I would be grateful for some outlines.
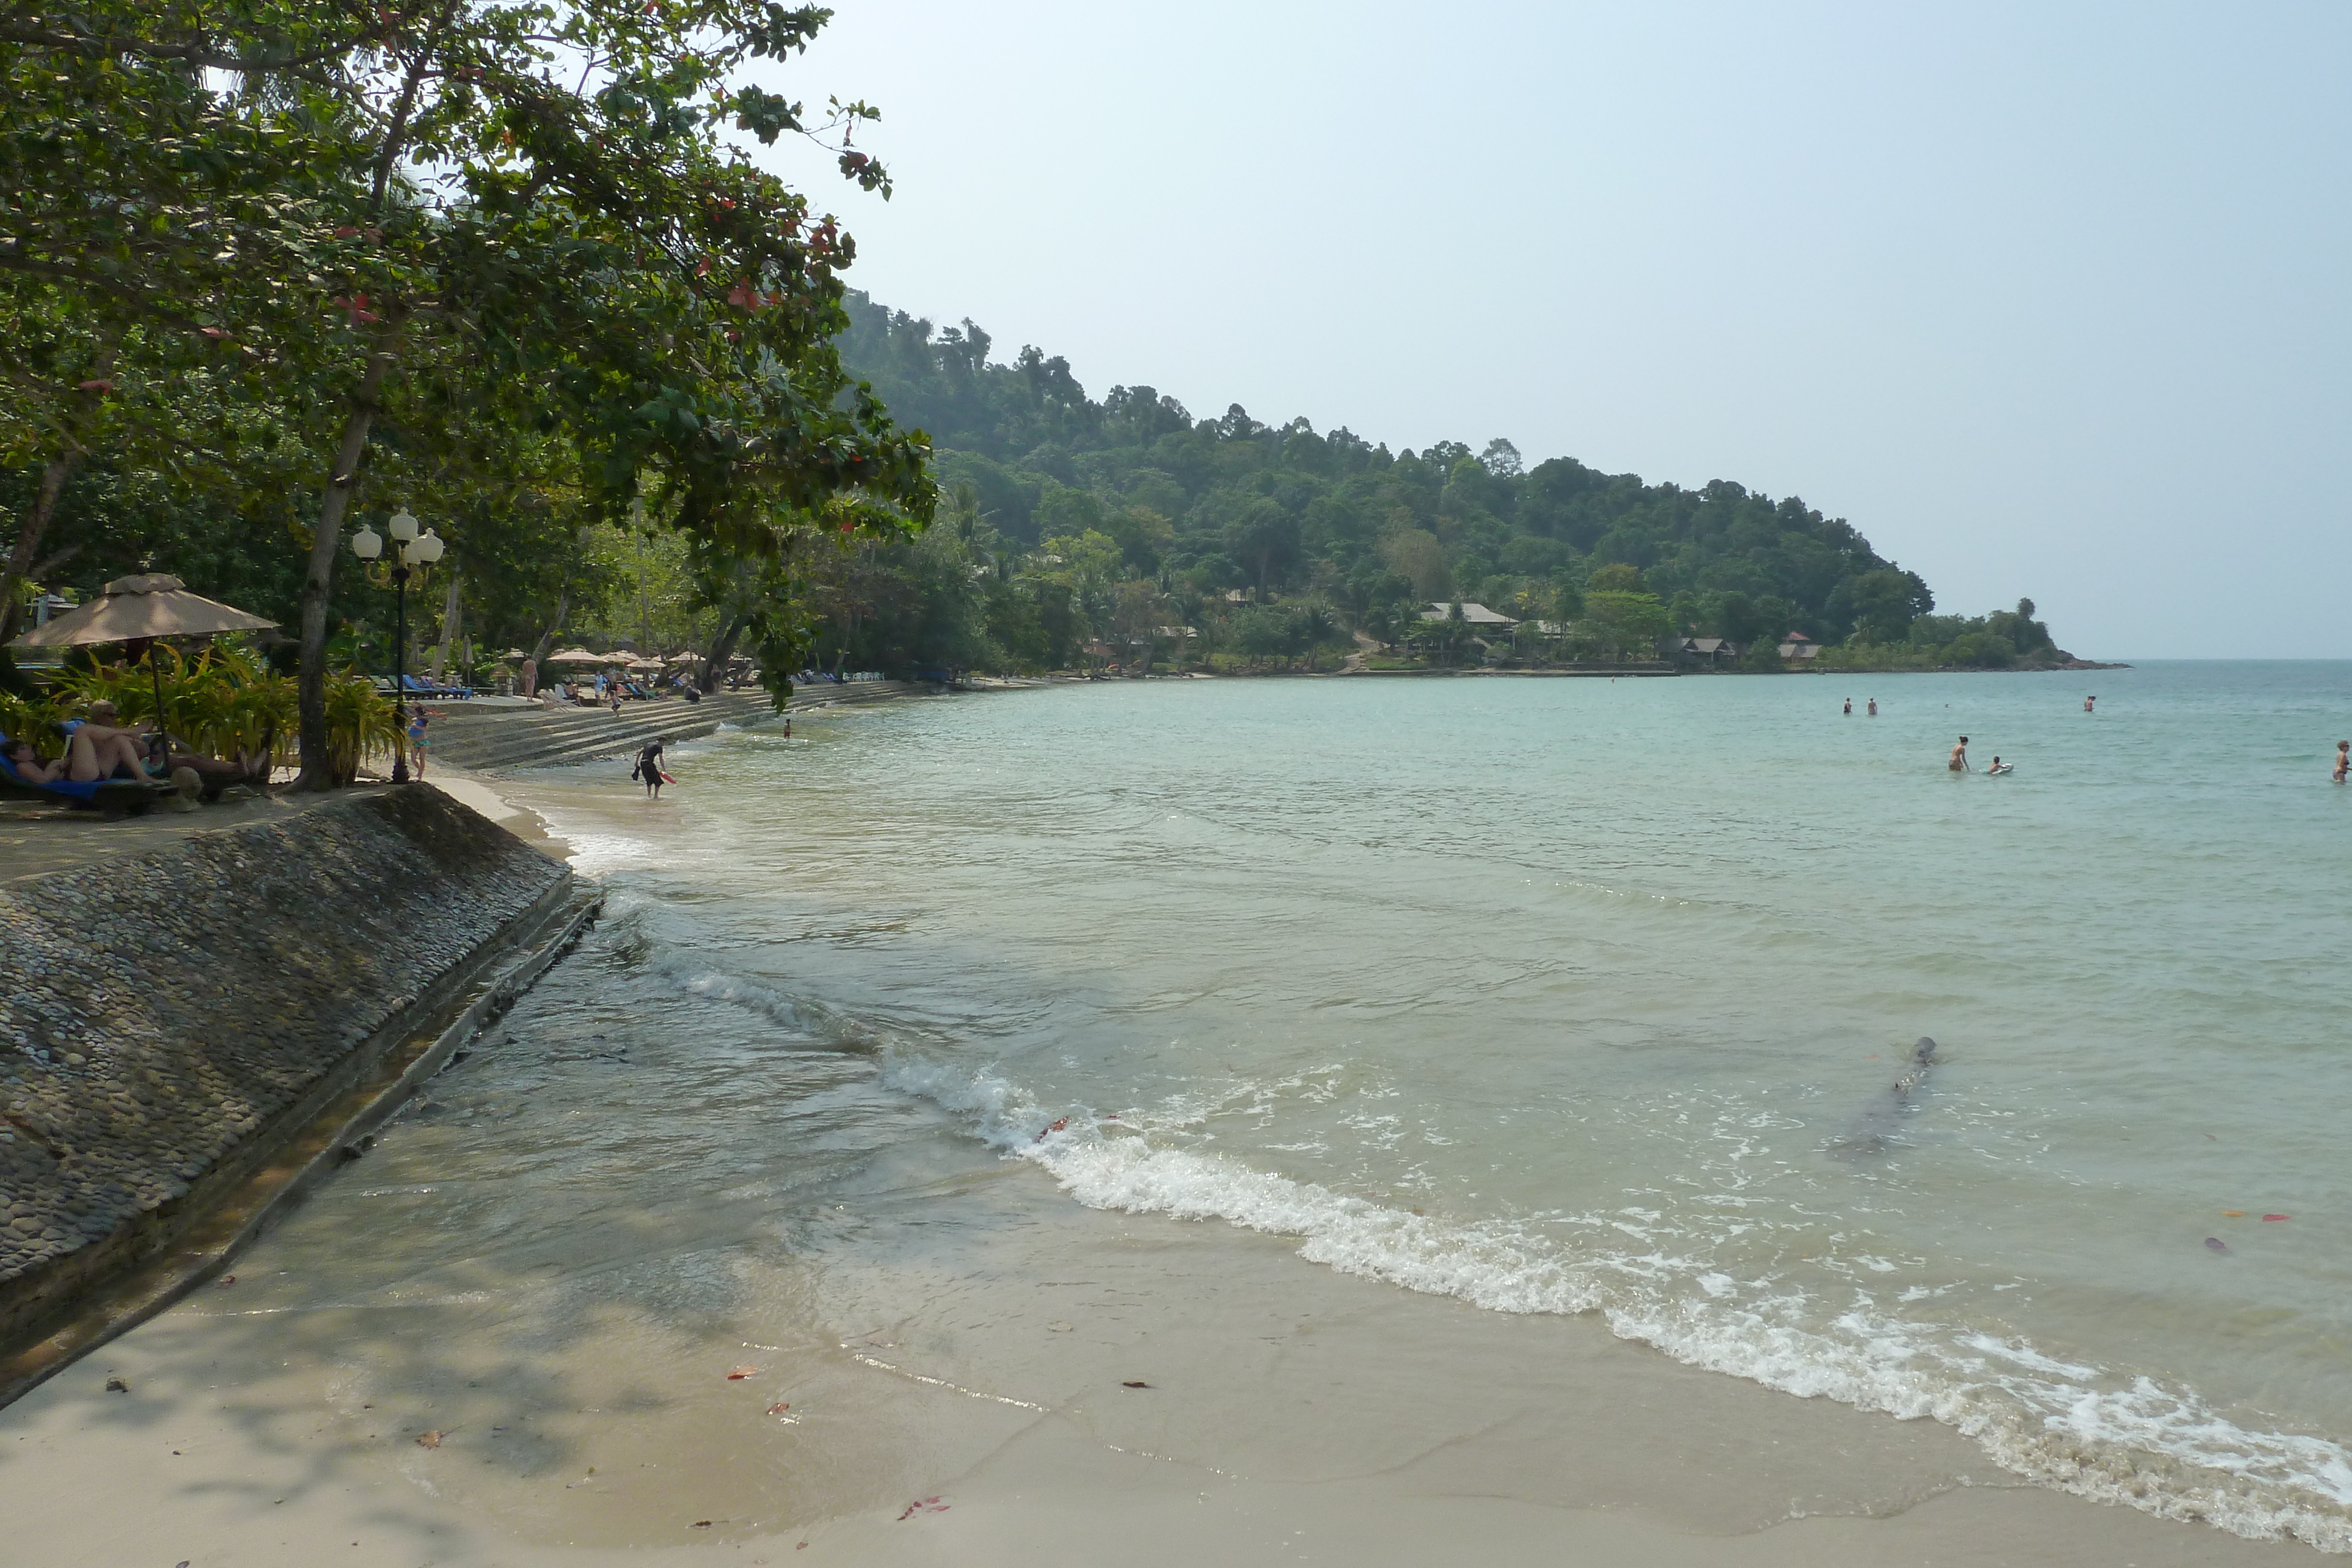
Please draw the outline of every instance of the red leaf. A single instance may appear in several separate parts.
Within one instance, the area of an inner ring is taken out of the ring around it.
[[[726,1375],[728,1380],[744,1380],[757,1374],[759,1368],[755,1365],[745,1364],[735,1367]]]
[[[2263,1219],[2267,1222],[2283,1221],[2287,1220],[2290,1217],[2284,1214],[2270,1213],[2263,1216]]]

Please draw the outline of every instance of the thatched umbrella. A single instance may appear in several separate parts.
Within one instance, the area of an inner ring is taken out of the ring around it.
[[[551,664],[572,664],[593,666],[601,666],[612,661],[608,655],[595,653],[583,648],[574,648],[557,653],[550,656],[546,662]]]
[[[155,686],[158,735],[168,734],[160,667],[152,648],[153,639],[173,636],[209,636],[229,632],[275,629],[278,623],[187,591],[180,578],[155,572],[117,579],[105,584],[101,597],[13,640],[11,648],[52,648],[144,641]]]

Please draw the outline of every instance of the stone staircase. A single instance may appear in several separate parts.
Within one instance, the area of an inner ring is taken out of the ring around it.
[[[707,737],[725,723],[742,727],[776,718],[770,696],[763,691],[714,694],[695,704],[675,697],[624,703],[620,712],[575,706],[538,708],[474,708],[462,702],[432,704],[431,760],[471,772],[569,764],[631,754],[657,736],[671,742]],[[797,713],[822,706],[883,700],[927,689],[904,682],[867,682],[841,686],[817,685],[795,690],[788,711]]]

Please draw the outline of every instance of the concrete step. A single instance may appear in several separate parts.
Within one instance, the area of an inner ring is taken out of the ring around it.
[[[738,696],[695,703],[673,702],[629,705],[617,716],[604,710],[558,710],[552,713],[487,716],[452,726],[436,720],[434,755],[454,767],[482,770],[554,764],[627,754],[655,737],[684,738],[712,733],[723,722],[752,722],[772,709],[764,697]]]
[[[432,754],[451,767],[478,771],[567,764],[630,754],[656,736],[680,740],[705,737],[725,723],[749,725],[773,716],[772,703],[764,692],[719,693],[693,705],[676,699],[627,703],[617,716],[607,709],[573,706],[542,709],[466,710],[455,705],[439,709],[434,721]],[[893,698],[926,689],[907,683],[881,682],[840,686],[819,685],[795,690],[789,711],[801,712],[829,706],[852,706]]]

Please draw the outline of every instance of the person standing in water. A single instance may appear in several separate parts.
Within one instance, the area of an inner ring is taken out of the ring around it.
[[[642,748],[638,755],[633,776],[644,783],[649,799],[657,800],[665,779],[662,768],[664,744],[661,737],[656,737]]]
[[[2095,712],[2095,695],[2091,694],[2085,697],[2084,704],[2084,711],[2087,714]]]
[[[1867,716],[1877,716],[1878,707],[1874,696],[1868,700],[1867,706]]]
[[[1844,716],[1851,716],[1853,712],[1851,698],[1847,697],[1843,701],[1843,712]]]
[[[1962,734],[1953,748],[1948,764],[1948,771],[1961,772],[1969,770],[1966,749],[1969,738]]]
[[[2338,785],[2346,785],[2348,776],[2352,776],[2352,740],[2339,741],[2332,781]]]

